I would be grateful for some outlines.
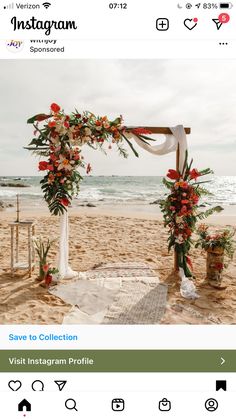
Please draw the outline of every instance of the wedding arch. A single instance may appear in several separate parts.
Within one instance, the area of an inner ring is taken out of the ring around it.
[[[176,168],[169,170],[167,176],[172,182],[165,180],[165,185],[172,191],[161,207],[164,214],[165,224],[171,232],[170,236],[169,249],[173,247],[175,252],[174,267],[179,274],[183,281],[192,276],[190,259],[188,255],[191,245],[191,237],[198,217],[202,218],[206,214],[196,212],[199,196],[206,191],[196,181],[199,176],[211,173],[210,169],[200,171],[191,168],[192,162],[188,163],[187,135],[191,134],[191,128],[180,125],[173,127],[128,127],[124,125],[121,116],[112,121],[105,116],[101,117],[87,111],[81,113],[76,110],[70,114],[66,114],[57,103],[52,103],[49,114],[38,114],[26,121],[34,126],[34,137],[26,148],[35,154],[48,160],[39,161],[39,170],[46,173],[40,183],[45,199],[52,214],[60,216],[60,244],[58,264],[58,268],[62,278],[70,278],[78,274],[69,267],[68,226],[68,208],[74,195],[78,194],[80,182],[83,178],[77,169],[82,168],[86,169],[87,175],[91,170],[91,165],[85,163],[82,153],[82,149],[84,145],[105,151],[106,147],[111,148],[115,145],[122,157],[128,157],[124,144],[128,146],[137,157],[139,156],[135,148],[134,143],[146,151],[156,155],[164,155],[172,152],[176,152]],[[150,138],[152,134],[161,134],[165,136],[165,140],[160,144],[156,145],[156,139]],[[206,212],[207,217],[214,209]]]

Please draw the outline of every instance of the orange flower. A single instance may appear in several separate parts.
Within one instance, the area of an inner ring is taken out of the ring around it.
[[[48,183],[50,184],[54,182],[55,178],[55,177],[51,172],[48,177]]]
[[[189,186],[187,182],[183,181],[179,181],[181,182],[177,182],[178,186],[183,189],[188,189],[188,185]]]
[[[56,126],[56,122],[55,121],[51,121],[48,123],[48,127],[51,128],[55,127]]]

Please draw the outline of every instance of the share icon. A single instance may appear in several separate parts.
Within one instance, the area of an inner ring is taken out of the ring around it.
[[[58,386],[59,391],[62,391],[65,386],[67,382],[68,381],[62,381],[56,380],[54,381],[57,386]]]

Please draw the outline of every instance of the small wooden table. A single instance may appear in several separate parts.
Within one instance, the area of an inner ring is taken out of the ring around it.
[[[16,221],[9,224],[11,231],[11,273],[13,277],[15,270],[27,270],[29,274],[30,278],[33,270],[35,266],[35,251],[33,243],[33,237],[35,234],[35,225],[33,221]],[[28,260],[20,262],[19,259],[19,230],[22,228],[27,228],[27,235],[28,253],[27,258]]]

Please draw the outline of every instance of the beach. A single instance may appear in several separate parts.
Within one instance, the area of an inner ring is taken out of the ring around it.
[[[204,251],[193,249],[191,255],[196,278],[195,282],[200,298],[193,300],[186,300],[180,294],[180,282],[178,278],[173,272],[173,252],[168,253],[167,246],[168,231],[164,228],[160,214],[126,210],[120,211],[119,207],[111,208],[99,208],[77,207],[70,209],[70,237],[69,241],[70,251],[70,264],[73,269],[80,272],[91,270],[94,266],[107,262],[144,262],[151,267],[159,278],[161,283],[168,285],[168,294],[166,310],[160,324],[236,324],[236,256],[225,272],[223,284],[228,287],[224,290],[217,290],[210,287],[205,281],[206,273],[206,256]],[[15,274],[12,279],[10,272],[10,229],[8,223],[15,220],[15,214],[11,211],[0,211],[0,324],[61,324],[65,315],[69,312],[71,306],[60,299],[48,293],[47,289],[41,287],[37,280],[38,270],[37,264],[33,275],[30,279],[22,271]],[[50,250],[49,260],[53,265],[57,254],[59,238],[59,218],[49,215],[47,208],[21,211],[21,220],[34,220],[36,224],[36,236],[40,236],[44,239],[55,238],[56,242]],[[226,216],[222,215],[209,217],[208,223],[213,224],[215,229],[227,225],[236,226],[236,215],[231,214]],[[26,241],[22,232],[21,251],[22,255],[26,248]]]

